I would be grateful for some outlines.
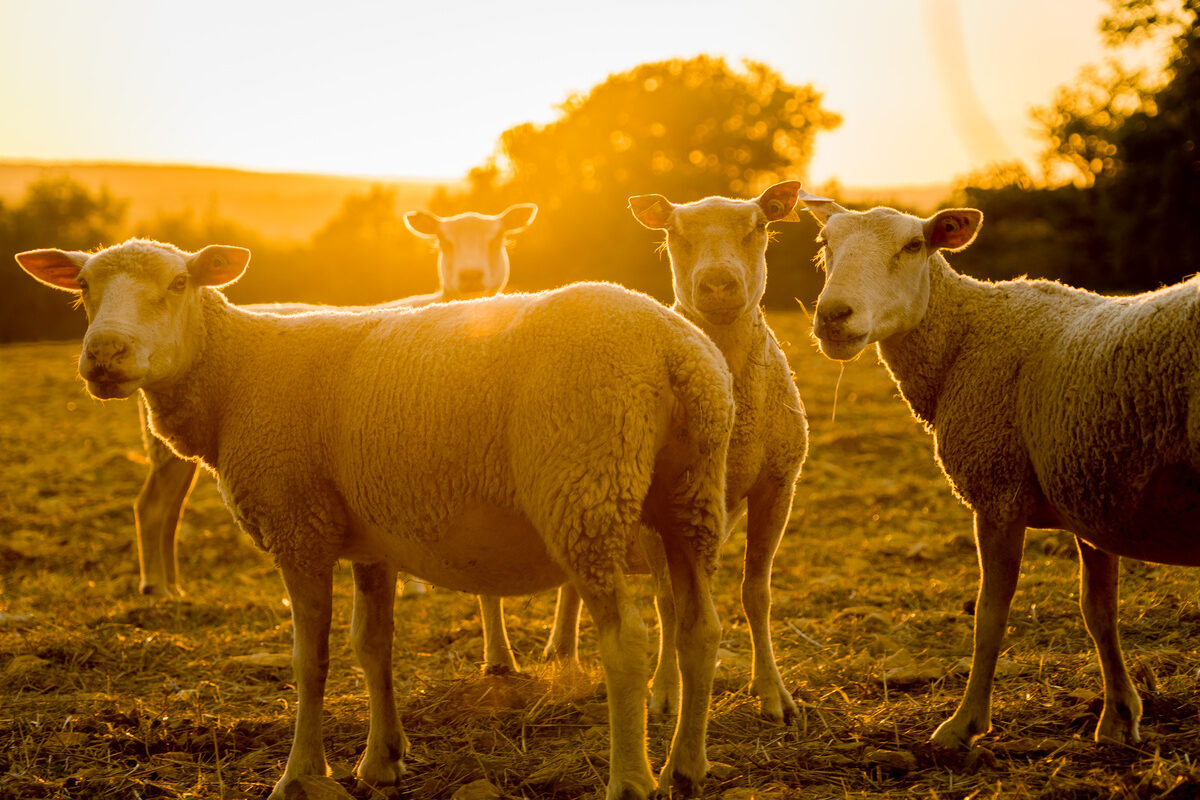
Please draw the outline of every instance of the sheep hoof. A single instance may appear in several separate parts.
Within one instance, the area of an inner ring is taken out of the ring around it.
[[[799,711],[795,702],[787,692],[780,689],[778,691],[763,693],[761,697],[760,713],[763,718],[777,725],[782,725],[797,719],[799,715]]]
[[[679,688],[675,687],[674,692],[654,689],[648,702],[648,713],[653,716],[668,716],[673,715],[677,712],[679,705]]]
[[[703,776],[695,779],[676,770],[671,770],[671,791],[669,795],[663,795],[673,798],[681,798],[698,797],[702,795],[702,790]]]
[[[268,800],[351,800],[352,796],[337,782],[325,776],[303,775],[276,785]]]
[[[519,670],[514,665],[502,664],[485,664],[483,670],[484,676],[499,677],[507,677],[515,674],[519,674]]]
[[[1102,718],[1095,735],[1095,742],[1102,744],[1130,745],[1139,743],[1141,739],[1137,723],[1130,724],[1128,720],[1118,718],[1114,719]]]
[[[356,767],[355,776],[359,786],[378,788],[398,785],[406,770],[402,761],[386,761],[368,766],[363,758]]]

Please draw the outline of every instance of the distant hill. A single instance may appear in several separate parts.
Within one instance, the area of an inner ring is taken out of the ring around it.
[[[198,217],[214,216],[256,231],[266,239],[279,242],[306,241],[338,211],[347,195],[364,193],[375,184],[396,190],[398,211],[416,210],[425,206],[439,185],[456,186],[457,181],[389,179],[314,174],[257,172],[227,168],[119,163],[0,161],[0,198],[7,202],[19,201],[29,183],[45,177],[66,175],[95,191],[105,187],[113,196],[130,202],[126,218],[129,236],[139,234],[138,225],[160,214],[178,214],[190,210]],[[837,186],[814,187],[814,192],[832,191],[836,199],[852,204],[891,205],[929,214],[951,194],[949,184],[873,188]]]
[[[441,182],[426,180],[395,180],[323,175],[256,172],[222,168],[164,165],[109,163],[0,161],[0,197],[6,202],[19,202],[29,183],[47,177],[66,175],[94,191],[104,187],[115,197],[130,201],[126,219],[130,234],[138,234],[137,225],[160,214],[176,214],[192,210],[199,218],[210,215],[255,230],[270,241],[305,241],[338,211],[346,195],[364,193],[374,184],[396,189],[399,211],[421,209]]]

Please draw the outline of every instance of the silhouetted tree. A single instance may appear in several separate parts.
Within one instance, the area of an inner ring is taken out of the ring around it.
[[[810,86],[791,85],[768,66],[747,60],[738,71],[719,58],[702,56],[641,65],[610,77],[586,93],[573,96],[562,105],[559,119],[546,125],[521,124],[502,133],[494,158],[472,171],[466,192],[438,196],[435,206],[441,212],[473,210],[495,213],[512,202],[536,202],[540,215],[513,255],[513,287],[543,288],[581,279],[611,279],[665,298],[670,296],[670,276],[664,260],[654,254],[659,235],[640,228],[627,209],[628,196],[655,191],[681,203],[712,194],[751,197],[777,179],[801,177],[810,159],[816,133],[839,125],[840,118],[822,107],[821,95]],[[807,265],[814,251],[808,224],[796,238],[799,250],[771,258],[780,262],[799,262],[799,268],[774,270],[770,284],[790,305],[795,294],[813,295],[820,278]],[[798,279],[807,280],[807,289],[794,288]]]
[[[1077,83],[1059,90],[1051,107],[1034,111],[1048,142],[1042,166],[1051,188],[1031,189],[1028,181],[996,179],[995,175],[967,183],[958,199],[983,209],[987,218],[985,234],[955,262],[989,277],[1011,277],[1015,274],[1043,275],[1098,289],[1135,291],[1155,288],[1200,271],[1200,127],[1200,35],[1197,31],[1200,0],[1110,0],[1110,11],[1100,26],[1113,47],[1148,39],[1161,42],[1168,55],[1161,82],[1150,86],[1144,75],[1112,64],[1106,69],[1086,68]]]

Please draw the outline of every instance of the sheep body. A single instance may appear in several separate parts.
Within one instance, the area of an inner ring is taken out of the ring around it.
[[[79,368],[98,399],[144,392],[154,432],[181,455],[198,458],[216,473],[221,494],[242,528],[276,559],[292,600],[298,704],[293,747],[273,797],[283,797],[298,779],[327,771],[320,733],[332,598],[332,569],[338,558],[352,561],[356,587],[353,638],[371,698],[371,725],[357,775],[368,784],[398,781],[405,747],[391,681],[392,604],[397,568],[466,592],[527,593],[572,580],[596,621],[608,690],[611,731],[609,798],[644,798],[655,789],[645,743],[646,632],[624,580],[623,567],[640,520],[660,533],[682,617],[676,641],[684,671],[684,697],[663,780],[684,794],[698,788],[705,774],[704,739],[719,630],[708,587],[724,525],[724,463],[733,414],[729,373],[715,348],[695,327],[648,297],[609,284],[583,284],[535,295],[511,295],[404,310],[351,313],[325,310],[282,317],[234,307],[212,288],[240,276],[249,252],[217,245],[189,255],[165,245],[135,240],[96,254],[33,251],[17,256],[23,267],[44,282],[69,290],[82,288],[89,321]]]
[[[923,220],[888,209],[854,213],[828,203],[809,206],[823,227],[828,282],[819,299],[813,328],[827,356],[850,359],[872,341],[913,412],[934,434],[937,459],[958,496],[974,511],[981,574],[972,669],[962,704],[934,734],[934,743],[959,749],[990,728],[990,701],[996,661],[1017,579],[1026,527],[1062,528],[1076,535],[1081,561],[1081,609],[1101,662],[1106,697],[1096,739],[1138,742],[1141,702],[1124,665],[1116,623],[1118,556],[1196,566],[1200,558],[1200,279],[1139,295],[1113,299],[1041,279],[985,283],[954,272],[939,251],[961,249],[973,240],[983,216],[973,209],[950,209]]]
[[[414,308],[447,301],[501,293],[507,283],[510,269],[506,246],[508,237],[525,229],[536,217],[536,204],[517,204],[497,216],[467,212],[446,219],[425,211],[406,213],[405,224],[415,235],[437,241],[439,290],[372,306],[338,306],[341,311],[367,311],[401,307]],[[134,507],[139,560],[139,592],[154,596],[176,596],[181,594],[177,574],[176,540],[182,511],[195,480],[196,464],[180,459],[152,435],[144,400],[139,397],[139,414],[144,448],[150,467]],[[245,305],[250,310],[278,314],[294,314],[322,310],[326,306],[304,303],[264,303]],[[423,583],[404,580],[405,595],[423,593]],[[487,606],[498,601],[482,600]]]
[[[1048,281],[1017,280],[990,284],[953,272],[943,258],[931,264],[928,320],[905,337],[880,342],[880,354],[915,416],[933,430],[939,461],[959,496],[972,509],[996,519],[1011,517],[1015,503],[1033,527],[1058,527],[1072,531],[1099,548],[1118,555],[1163,563],[1200,565],[1200,484],[1186,474],[1200,470],[1200,282],[1196,279],[1151,293],[1113,299]]]

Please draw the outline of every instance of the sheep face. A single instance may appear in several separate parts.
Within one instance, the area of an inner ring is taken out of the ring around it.
[[[509,264],[506,247],[509,235],[519,232],[532,223],[538,207],[532,204],[513,205],[500,215],[490,216],[470,212],[446,218],[422,211],[405,214],[405,223],[410,231],[421,237],[436,240],[438,248],[438,267],[444,299],[448,300],[490,296],[503,291],[509,276]]]
[[[923,219],[888,208],[878,208],[865,212],[848,211],[832,201],[806,203],[822,227],[819,243],[826,273],[826,284],[818,299],[813,329],[824,355],[837,360],[851,360],[870,344],[912,331],[923,319],[929,299],[929,263],[942,250],[963,250],[974,239],[982,220],[982,213],[973,209],[948,209]]]
[[[666,231],[666,244],[670,257],[676,301],[692,316],[714,325],[728,325],[758,306],[765,288],[768,226],[772,222],[797,220],[794,209],[800,194],[800,183],[788,180],[770,187],[757,198],[749,201],[713,197],[677,206],[661,195],[642,195],[629,198],[630,207],[635,217],[646,227]]]
[[[80,355],[79,371],[92,395],[99,399],[124,398],[185,368],[195,356],[200,304],[198,295],[202,287],[224,285],[240,276],[249,258],[249,250],[214,245],[192,255],[171,246],[142,240],[132,240],[93,254],[47,249],[17,254],[17,262],[34,277],[47,285],[77,294],[89,320]]]

